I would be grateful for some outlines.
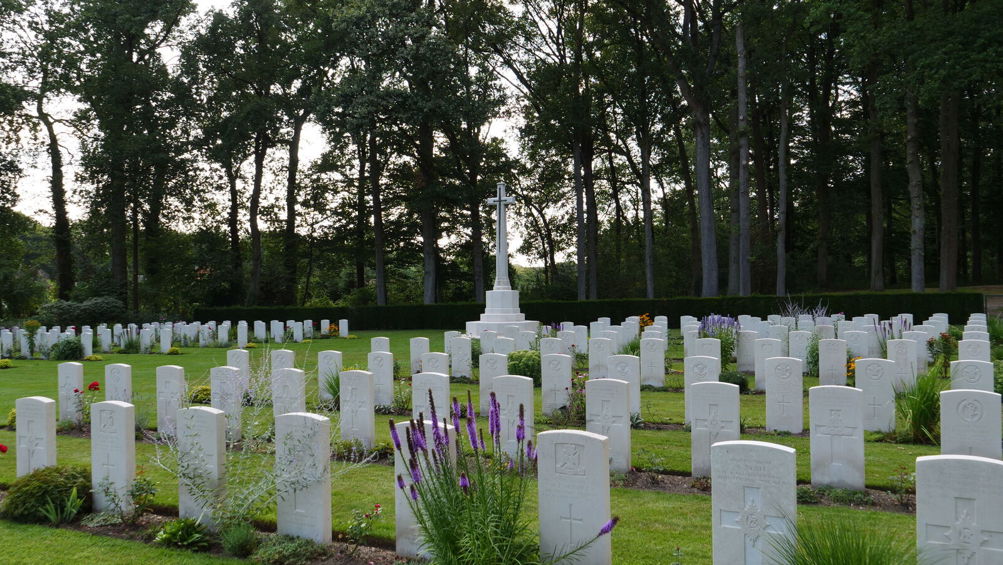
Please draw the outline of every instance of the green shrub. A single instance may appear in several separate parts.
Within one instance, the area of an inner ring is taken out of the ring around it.
[[[54,505],[65,505],[74,489],[85,498],[80,510],[89,511],[91,502],[89,497],[91,482],[89,470],[83,467],[58,465],[40,469],[19,478],[12,483],[0,511],[0,517],[21,522],[46,522],[45,508],[50,502]]]
[[[994,361],[994,391],[999,394],[1003,394],[1003,373],[1003,361]]]
[[[640,356],[640,338],[635,338],[623,347],[619,352],[619,354]]]
[[[807,376],[818,378],[819,376],[819,339],[818,334],[813,333],[809,338],[807,346],[806,359],[806,368]]]
[[[826,486],[819,486],[816,490],[823,496],[833,503],[847,505],[865,506],[873,504],[873,498],[871,494],[865,491],[860,491],[849,489]]]
[[[226,552],[231,555],[240,558],[246,558],[256,551],[260,543],[260,536],[252,524],[245,522],[239,522],[226,526],[221,530],[219,535],[221,544]]]
[[[1003,317],[997,316],[987,316],[987,329],[990,336],[990,342],[994,345],[1003,345]]]
[[[770,549],[766,549],[777,562],[787,565],[844,565],[848,564],[893,565],[916,562],[915,546],[907,540],[888,535],[884,529],[868,527],[863,521],[851,517],[815,516],[802,515],[796,524],[788,517],[787,529],[793,536],[769,536]]]
[[[944,387],[944,383],[936,374],[929,373],[919,376],[914,384],[896,392],[896,411],[900,425],[898,432],[900,439],[914,443],[922,443],[937,444],[939,440],[940,406],[940,393]]]
[[[738,371],[725,371],[720,374],[719,381],[722,382],[738,385],[740,389],[740,394],[745,394],[749,391],[748,376]]]
[[[326,549],[321,545],[307,539],[288,536],[276,535],[268,538],[252,555],[252,561],[266,565],[305,565],[314,559],[326,555]]]
[[[170,347],[166,353],[166,355],[179,355],[182,353],[180,348],[176,347]]]
[[[209,547],[210,537],[206,527],[191,518],[180,518],[164,523],[154,538],[154,543],[164,546],[173,547],[195,551],[205,551]]]
[[[42,512],[51,525],[56,526],[65,523],[70,523],[75,519],[84,503],[85,499],[78,494],[77,489],[74,487],[64,501],[60,502],[50,498],[42,509]]]
[[[11,430],[16,430],[16,408],[12,408],[8,413],[6,423],[7,428]]]
[[[508,366],[510,374],[532,378],[536,387],[541,386],[542,372],[540,351],[536,350],[522,351],[515,351],[508,355]]]
[[[83,350],[82,343],[78,337],[64,339],[59,341],[50,349],[49,356],[49,360],[60,361],[76,361],[83,358]]]
[[[191,390],[189,401],[193,404],[209,404],[211,401],[211,387],[207,385],[200,385]]]
[[[471,338],[471,358],[472,368],[479,368],[479,357],[483,352],[480,338]]]
[[[13,368],[13,364],[11,360],[9,359],[0,359],[0,370]]]
[[[39,320],[47,326],[62,325],[72,325],[81,326],[86,325],[95,326],[103,322],[108,323],[120,321],[126,316],[126,307],[121,301],[111,297],[95,297],[82,302],[66,301],[55,301],[40,307],[38,313]]]
[[[140,353],[140,342],[138,338],[125,334],[124,333],[121,346],[114,351],[120,354],[136,354]]]

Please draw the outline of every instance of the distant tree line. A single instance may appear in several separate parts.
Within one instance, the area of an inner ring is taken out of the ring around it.
[[[48,298],[118,297],[133,311],[179,311],[192,305],[297,305],[480,301],[489,287],[494,216],[484,202],[499,181],[507,181],[519,202],[512,217],[524,236],[520,252],[543,266],[514,273],[527,296],[574,299],[797,292],[810,290],[954,287],[1003,280],[1003,239],[994,236],[993,218],[1003,215],[1003,37],[998,30],[1003,0],[815,0],[811,1],[633,0],[234,0],[226,9],[198,15],[191,0],[0,0],[0,317],[21,314]],[[45,228],[15,212],[18,181],[32,162],[47,168],[52,220]],[[303,163],[305,144],[322,137],[327,144],[319,159]],[[85,207],[84,218],[70,222],[69,203]],[[51,297],[37,281],[40,274],[51,280]]]

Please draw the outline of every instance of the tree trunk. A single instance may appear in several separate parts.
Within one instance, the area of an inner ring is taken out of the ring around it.
[[[740,242],[739,177],[738,172],[740,156],[738,140],[738,118],[737,105],[731,107],[729,114],[729,121],[728,184],[729,206],[730,219],[729,224],[729,236],[728,281],[727,294],[735,296],[739,295],[741,291]]]
[[[573,144],[572,152],[573,162],[573,179],[576,201],[576,224],[577,294],[578,300],[585,300],[587,296],[587,283],[586,234],[584,204],[584,185],[582,177],[582,153],[580,143],[576,140]]]
[[[940,174],[941,202],[940,265],[939,290],[950,291],[957,288],[958,254],[960,147],[959,117],[960,111],[960,93],[954,89],[942,94],[940,105],[939,126],[941,139],[940,146],[941,167]]]
[[[864,90],[863,101],[866,107],[868,126],[870,202],[870,291],[884,291],[884,199],[882,187],[882,149],[880,125],[876,96],[869,88],[873,88],[875,84],[873,69],[865,79],[867,86]]]
[[[243,292],[243,264],[238,220],[241,203],[239,197],[237,182],[238,178],[236,167],[233,163],[228,163],[223,167],[227,178],[229,195],[228,228],[229,238],[230,273],[229,286],[229,294],[234,297],[241,296]]]
[[[139,276],[140,268],[139,259],[140,235],[139,222],[138,203],[134,199],[130,212],[131,216],[130,220],[131,228],[131,260],[132,264],[131,281],[132,285],[131,300],[131,311],[137,314],[140,310]]]
[[[620,275],[623,258],[623,226],[625,222],[625,217],[620,197],[620,184],[615,165],[612,140],[607,140],[608,184],[610,188],[611,198],[614,208],[613,228],[614,248],[614,267],[613,272]]]
[[[781,86],[780,130],[778,145],[778,230],[776,242],[776,255],[777,259],[776,276],[776,296],[787,296],[787,239],[789,230],[788,203],[789,197],[788,178],[790,127],[790,84],[785,80]]]
[[[370,189],[372,202],[375,264],[375,287],[376,301],[378,305],[388,305],[385,265],[385,234],[383,217],[381,187],[382,167],[378,154],[378,141],[376,131],[371,131],[369,135],[369,149],[368,153],[370,158],[369,173]]]
[[[366,234],[368,226],[366,204],[366,194],[370,188],[366,178],[366,173],[368,161],[368,135],[364,132],[361,137],[356,137],[357,169],[356,199],[355,248],[354,258],[355,266],[355,288],[360,289],[366,285],[365,274],[366,259],[368,255],[366,243]]]
[[[718,296],[718,269],[715,214],[713,207],[713,198],[710,174],[710,123],[708,110],[702,105],[691,109],[693,115],[696,151],[696,187],[700,206],[700,235],[702,278],[702,296],[709,297]]]
[[[588,131],[583,144],[583,181],[585,192],[588,218],[587,225],[588,268],[589,282],[588,288],[589,298],[594,300],[598,298],[598,264],[599,260],[598,243],[598,236],[599,220],[595,189],[595,182],[592,164],[594,155],[594,149],[591,131]]]
[[[687,209],[689,220],[690,244],[690,263],[691,279],[690,292],[696,296],[700,291],[702,270],[700,268],[701,262],[697,259],[701,256],[700,249],[700,233],[696,200],[695,187],[690,170],[688,157],[680,126],[676,123],[673,128],[679,162],[680,173],[683,180],[686,195]]]
[[[251,272],[246,301],[247,305],[257,305],[259,298],[262,258],[261,235],[258,224],[258,219],[263,178],[264,163],[268,148],[267,134],[262,130],[255,133],[254,148],[254,168],[252,184],[252,192],[249,204],[249,227],[251,242]]]
[[[55,255],[57,298],[68,301],[75,283],[74,279],[71,230],[67,212],[63,170],[63,157],[52,119],[44,110],[44,93],[40,93],[36,100],[36,114],[46,130],[47,138],[47,150],[50,161],[50,188],[54,215],[53,240]],[[43,75],[42,84],[46,83],[45,75]]]
[[[916,96],[911,90],[906,93],[906,168],[908,179],[908,189],[910,200],[910,284],[913,292],[923,292],[925,288],[925,254],[924,245],[925,217],[922,172],[920,160],[919,121],[918,101]]]
[[[113,154],[110,159],[108,179],[109,190],[108,211],[107,215],[110,226],[110,253],[113,288],[113,295],[121,301],[124,305],[128,305],[127,266],[127,255],[126,246],[127,228],[124,171],[124,163],[119,155]],[[117,143],[108,143],[112,147],[122,147]]]
[[[737,90],[739,158],[738,165],[739,182],[739,266],[740,296],[749,296],[751,292],[751,247],[750,224],[749,169],[748,102],[746,74],[746,53],[743,26],[740,19],[736,24],[737,74],[738,81]]]
[[[429,117],[424,116],[418,125],[418,153],[417,166],[418,172],[417,193],[421,202],[419,211],[421,226],[423,261],[423,299],[425,304],[434,304],[437,300],[437,241],[438,237],[437,218],[434,194],[434,133]]]
[[[651,193],[651,169],[650,165],[651,157],[651,146],[649,134],[645,132],[643,136],[639,139],[641,164],[641,174],[640,185],[642,201],[644,242],[644,253],[646,298],[653,299],[655,295],[654,270],[654,248],[653,217]]]
[[[288,151],[288,164],[286,188],[286,216],[283,237],[284,293],[290,304],[297,304],[297,272],[299,260],[298,253],[298,240],[296,232],[296,219],[298,200],[298,181],[299,149],[301,140],[302,130],[307,118],[307,111],[295,117],[293,121],[293,128]]]
[[[979,134],[980,120],[980,108],[974,104],[973,113],[973,131],[974,141],[972,145],[972,153],[970,203],[971,248],[972,266],[971,279],[973,283],[982,283],[982,260],[983,248],[981,238],[981,222],[980,213],[981,201],[980,189],[983,157],[982,140]]]

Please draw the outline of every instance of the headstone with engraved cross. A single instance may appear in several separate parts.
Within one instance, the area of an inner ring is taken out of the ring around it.
[[[182,408],[186,387],[184,368],[176,365],[157,366],[156,373],[157,397],[157,431],[163,437],[174,437],[176,432],[177,411]]]
[[[886,358],[895,361],[895,369],[893,385],[898,389],[909,387],[915,384],[918,373],[917,370],[917,344],[914,340],[896,339],[888,339],[886,342]]]
[[[378,406],[392,405],[394,396],[394,358],[392,353],[388,352],[370,352],[367,357],[367,363],[368,369],[373,375],[374,397],[375,404]]]
[[[803,378],[800,359],[786,357],[775,357],[765,360],[766,386],[766,429],[772,431],[784,431],[792,433],[801,433],[803,429]]]
[[[337,380],[342,368],[342,354],[340,351],[328,350],[318,352],[318,362],[317,366],[318,390],[320,400],[324,401],[333,399],[331,392],[333,382],[337,382]]]
[[[229,442],[240,441],[241,435],[242,408],[243,404],[240,369],[236,367],[222,366],[212,368],[210,372],[211,394],[211,406],[224,412],[227,418],[227,431]]]
[[[1003,464],[1000,460],[968,455],[919,456],[916,461],[916,518],[917,546],[924,559],[932,563],[944,563],[952,565],[978,565],[1003,563],[1003,488]]]
[[[340,428],[343,441],[359,441],[367,449],[371,448],[375,441],[375,389],[374,374],[368,371],[352,370],[342,372],[340,376],[340,409],[341,417]]]
[[[131,509],[132,501],[128,494],[131,488],[135,475],[135,407],[131,404],[119,401],[107,401],[91,404],[91,466],[93,501],[93,507],[96,512],[113,511],[117,506],[122,510]]]
[[[533,379],[527,377],[514,375],[503,375],[493,379],[493,391],[499,406],[500,430],[500,437],[501,447],[504,452],[514,459],[519,456],[518,429],[520,420],[523,424],[522,434],[525,439],[532,439],[534,432],[534,400]],[[523,412],[523,419],[519,418],[520,406]]]
[[[614,346],[613,340],[606,338],[590,338],[589,343],[588,363],[589,365],[589,378],[604,378],[608,376],[608,359],[612,354]]]
[[[691,437],[691,472],[693,476],[711,476],[711,447],[715,442],[739,440],[740,418],[739,395],[740,390],[738,385],[727,383],[709,381],[694,383],[689,391],[692,414]]]
[[[631,396],[630,398],[632,414],[640,414],[641,410],[640,393],[641,382],[640,379],[640,360],[638,356],[628,355],[613,355],[608,358],[607,364],[608,366],[608,377],[629,382],[631,386]]]
[[[779,563],[772,558],[772,538],[776,536],[790,536],[787,519],[796,520],[795,450],[789,447],[765,442],[739,440],[715,443],[711,448],[712,468],[712,516],[713,562],[717,565],[758,565]]]
[[[431,419],[432,413],[429,397],[431,391],[431,397],[434,402],[437,415],[437,420],[441,422],[444,417],[448,417],[449,396],[450,388],[449,377],[443,373],[423,372],[412,376],[412,418],[417,418]]]
[[[1001,395],[993,392],[975,390],[956,389],[941,392],[941,454],[972,455],[1000,459],[1003,454],[1001,450]]]
[[[213,516],[212,512],[221,496],[225,485],[226,453],[226,415],[220,410],[209,407],[199,406],[177,410],[175,417],[177,422],[179,517],[192,518],[212,528],[218,524],[218,516]]]
[[[56,400],[38,396],[18,398],[15,402],[17,454],[16,459],[16,476],[20,477],[37,469],[56,465]]]
[[[83,364],[76,362],[67,362],[58,364],[58,387],[59,421],[78,422],[82,415],[79,411],[80,395],[83,388]]]
[[[540,556],[545,559],[557,557],[592,540],[611,517],[609,467],[610,439],[596,433],[574,430],[555,430],[538,433],[538,510],[540,534]],[[591,565],[610,565],[612,561],[610,535],[600,537],[575,555],[574,560],[560,561],[561,565],[571,563]]]
[[[302,370],[290,368],[283,368],[272,372],[271,387],[273,410],[273,415],[277,417],[282,414],[306,411],[305,396],[305,374]]]
[[[332,539],[330,461],[330,420],[323,416],[302,412],[292,412],[275,417],[275,466],[277,505],[277,530],[278,534],[306,538],[322,544],[330,543]]]
[[[117,363],[105,365],[105,400],[115,400],[130,403],[132,402],[132,369],[130,365]]]
[[[641,384],[659,387],[665,387],[665,359],[666,341],[662,339],[648,337],[640,339],[640,360]]]
[[[483,414],[487,414],[489,408],[490,394],[492,390],[494,378],[509,373],[508,368],[508,356],[500,353],[486,353],[479,356],[479,411]]]
[[[541,380],[542,412],[545,416],[549,416],[562,407],[567,405],[570,389],[572,385],[573,357],[563,354],[550,354],[541,356]]]
[[[855,367],[855,385],[862,390],[863,398],[863,414],[862,423],[864,431],[891,432],[895,430],[895,390],[893,384],[895,362],[887,359],[869,358],[865,358],[856,360]]]
[[[714,381],[718,381],[720,376],[721,368],[721,363],[719,358],[704,356],[689,356],[684,359],[684,422],[691,423],[689,390],[692,385],[699,382]]]
[[[838,339],[818,339],[818,360],[819,382],[823,385],[836,385],[841,386],[846,385],[847,341]]]
[[[860,490],[864,490],[864,445],[862,425],[862,416],[864,395],[861,389],[842,386],[817,386],[809,389],[811,475],[812,485]]]
[[[610,471],[625,473],[630,470],[631,462],[630,396],[632,392],[631,388],[625,380],[611,379],[593,379],[586,382],[586,430],[609,438],[610,458]]]

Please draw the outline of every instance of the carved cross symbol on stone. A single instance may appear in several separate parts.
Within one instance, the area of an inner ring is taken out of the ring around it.
[[[816,426],[815,433],[828,439],[827,459],[830,465],[834,464],[833,457],[835,442],[842,438],[849,438],[854,436],[857,428],[853,426],[845,426],[842,421],[842,409],[829,409],[829,423]]]
[[[599,413],[594,413],[589,417],[599,424],[602,431],[602,435],[608,436],[610,428],[614,426],[622,425],[623,415],[613,415],[611,408],[612,401],[609,399],[602,399]]]
[[[573,511],[573,504],[569,502],[567,516],[560,516],[561,521],[567,522],[569,525],[569,546],[574,544],[575,540],[573,530],[575,523],[583,524],[583,519],[579,518],[575,518],[575,515]]]
[[[350,402],[351,412],[351,430],[354,434],[358,432],[359,412],[364,408],[365,404],[359,397],[357,387],[349,387],[346,397],[351,400]]]
[[[733,511],[721,510],[720,517],[720,526],[724,528],[741,530],[744,536],[745,548],[745,565],[761,565],[763,561],[760,539],[764,533],[781,534],[787,529],[782,517],[768,515],[762,507],[762,496],[761,489],[757,487],[744,487],[744,505],[741,511]]]
[[[872,418],[877,418],[878,409],[883,407],[886,404],[879,401],[877,396],[872,396],[871,400],[867,405],[872,408]]]
[[[786,415],[786,410],[788,405],[792,404],[792,402],[786,399],[787,393],[781,393],[780,399],[777,403],[781,410],[781,416]]]
[[[33,433],[33,420],[29,418],[24,426],[24,433],[19,435],[18,440],[19,452],[18,456],[26,459],[28,463],[27,467],[29,470],[34,470],[33,462],[35,459],[34,455],[41,451],[42,438]],[[18,428],[19,432],[23,430]]]
[[[721,420],[719,413],[719,404],[708,404],[708,416],[702,419],[698,418],[694,420],[695,428],[700,429],[707,430],[709,435],[711,444],[715,443],[716,439],[722,431],[728,429],[735,420]]]
[[[955,517],[953,523],[942,525],[927,522],[925,532],[927,543],[939,546],[955,555],[955,563],[962,565],[979,565],[999,562],[1003,557],[1003,532],[981,529],[978,523],[976,499],[955,497]]]
[[[103,480],[107,480],[110,481],[112,473],[116,466],[112,463],[111,458],[111,454],[110,450],[105,452],[104,462],[102,463],[102,467],[104,470]]]
[[[514,441],[517,423],[518,409],[515,395],[511,394],[507,394],[502,409],[502,413],[505,423],[503,427],[503,434],[507,436],[509,441]]]

